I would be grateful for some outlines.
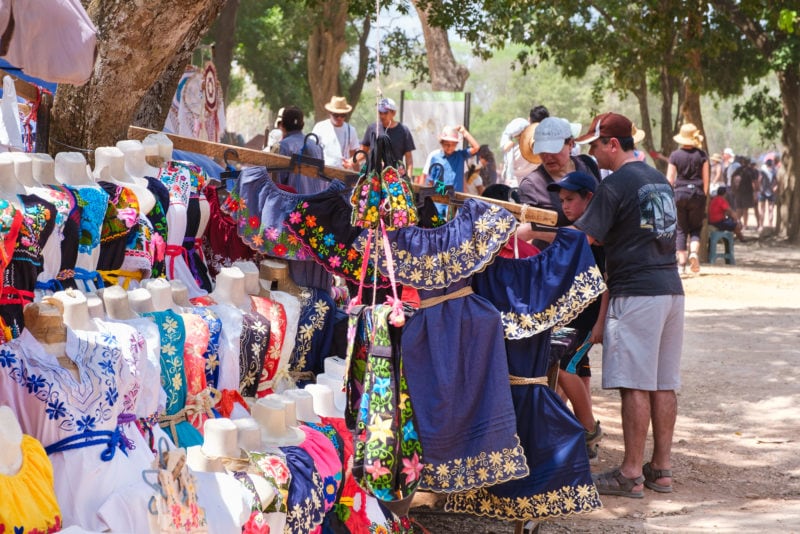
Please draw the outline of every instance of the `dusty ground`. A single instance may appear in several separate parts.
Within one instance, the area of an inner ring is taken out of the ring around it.
[[[591,513],[540,522],[539,533],[739,532],[800,533],[800,323],[800,249],[774,239],[764,238],[735,246],[737,266],[703,265],[700,274],[684,278],[686,301],[686,324],[682,368],[683,389],[679,392],[679,414],[676,427],[673,467],[675,492],[663,496],[647,489],[643,500],[603,496],[604,509]],[[594,471],[605,470],[620,464],[622,448],[618,393],[600,389],[600,347],[592,350],[593,396],[596,417],[601,420],[606,433]],[[416,507],[411,514],[434,534],[456,532],[509,534],[515,532],[512,523],[439,513]]]

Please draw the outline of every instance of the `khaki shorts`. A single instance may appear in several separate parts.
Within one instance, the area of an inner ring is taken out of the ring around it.
[[[662,295],[658,296],[642,296],[614,297],[610,299],[603,341],[602,385],[604,389],[626,388],[649,391],[664,390],[677,390],[680,386],[680,363],[684,326],[684,295]]]

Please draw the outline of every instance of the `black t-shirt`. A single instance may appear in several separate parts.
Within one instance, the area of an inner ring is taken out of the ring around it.
[[[704,164],[708,159],[704,151],[696,148],[687,149],[680,148],[671,153],[668,161],[675,166],[677,171],[675,186],[676,190],[682,187],[691,186],[696,188],[699,187],[701,191],[703,186],[702,173],[702,169]]]
[[[675,235],[677,224],[677,216],[673,191],[663,174],[643,162],[632,162],[624,165],[602,181],[583,216],[575,222],[575,226],[604,245],[610,297],[683,294],[683,287],[678,273],[675,252]]]
[[[384,130],[382,124],[378,131],[379,136],[385,134],[389,137],[394,155],[394,161],[403,162],[404,155],[408,152],[412,152],[416,148],[411,133],[406,126],[398,122],[395,126]],[[361,142],[362,145],[370,147],[376,130],[376,123],[372,122],[368,126]],[[410,173],[414,169],[409,169]]]

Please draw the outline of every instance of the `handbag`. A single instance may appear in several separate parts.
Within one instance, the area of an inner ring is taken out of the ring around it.
[[[155,526],[151,520],[151,531],[163,534],[208,534],[209,531],[204,509],[197,503],[196,482],[186,464],[186,450],[181,448],[169,450],[165,438],[159,440],[158,453],[153,463],[153,469],[143,471],[142,476],[145,482],[155,490],[156,494],[149,501],[148,510],[155,520]]]

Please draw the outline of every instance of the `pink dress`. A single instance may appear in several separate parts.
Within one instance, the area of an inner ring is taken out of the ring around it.
[[[186,333],[184,349],[184,366],[187,382],[187,398],[186,402],[187,420],[203,434],[204,421],[213,416],[212,408],[214,404],[212,393],[208,390],[205,371],[206,363],[204,355],[208,348],[210,337],[208,325],[201,316],[191,313],[182,313],[180,315],[184,322]]]
[[[257,397],[264,397],[273,393],[274,379],[277,373],[287,327],[286,313],[282,304],[271,300],[265,297],[251,296],[251,304],[253,310],[268,319],[270,326],[269,344],[264,358],[263,367],[258,383]]]

